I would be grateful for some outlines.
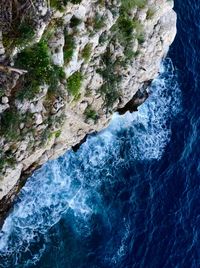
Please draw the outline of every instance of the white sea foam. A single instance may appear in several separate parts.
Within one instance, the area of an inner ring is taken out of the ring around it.
[[[89,234],[90,229],[87,225],[88,220],[92,214],[101,207],[101,201],[102,197],[99,190],[103,181],[108,180],[108,183],[112,183],[112,175],[115,170],[124,164],[123,147],[128,147],[128,157],[134,160],[142,161],[147,160],[158,159],[162,156],[164,149],[170,138],[170,119],[180,110],[180,92],[174,74],[173,67],[171,61],[167,60],[164,66],[161,67],[161,73],[157,80],[155,79],[150,89],[150,98],[140,107],[138,112],[132,114],[128,113],[122,116],[115,114],[109,127],[98,135],[90,137],[81,147],[77,153],[70,151],[57,160],[51,161],[46,164],[30,178],[22,190],[16,203],[13,210],[6,220],[0,233],[0,258],[4,259],[4,263],[2,267],[6,267],[5,259],[15,258],[15,263],[17,263],[21,255],[26,252],[32,255],[30,262],[37,262],[45,249],[44,242],[42,247],[36,252],[30,252],[30,245],[36,243],[42,233],[45,241],[45,235],[51,227],[59,221],[63,214],[67,215],[68,211],[73,212],[74,218],[78,223],[73,225],[78,227],[76,231],[81,235],[85,235]],[[125,242],[127,235],[127,228],[125,228],[125,233],[122,237],[122,243],[113,259],[114,260],[125,253]]]

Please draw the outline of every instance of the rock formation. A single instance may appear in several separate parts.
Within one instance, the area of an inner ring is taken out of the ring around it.
[[[50,159],[55,159],[68,149],[82,141],[86,135],[106,127],[114,111],[124,114],[127,110],[134,111],[148,95],[147,86],[157,76],[160,64],[176,34],[176,15],[173,9],[173,2],[168,0],[36,0],[0,0],[0,7],[0,145],[0,218],[7,211],[15,195],[22,185],[23,179],[34,170]]]

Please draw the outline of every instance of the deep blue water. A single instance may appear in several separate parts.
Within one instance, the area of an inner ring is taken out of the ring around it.
[[[0,234],[0,267],[8,267],[109,268],[113,267],[124,268],[141,267],[164,268],[168,267],[189,268],[200,267],[200,165],[199,161],[200,151],[199,141],[200,137],[200,97],[198,93],[200,84],[200,1],[190,0],[175,0],[175,9],[178,15],[177,36],[161,69],[161,73],[149,90],[151,94],[148,100],[140,107],[138,112],[120,117],[115,115],[109,128],[96,136],[90,137],[77,153],[70,151],[60,158],[45,165],[30,178],[17,199],[13,210],[8,217]]]

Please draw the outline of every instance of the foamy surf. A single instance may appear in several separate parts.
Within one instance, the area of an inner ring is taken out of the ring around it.
[[[77,153],[70,151],[57,160],[51,161],[44,165],[40,170],[36,171],[23,188],[15,205],[13,210],[6,220],[0,233],[0,267],[9,267],[20,264],[24,254],[28,254],[30,258],[23,267],[27,267],[32,263],[37,263],[45,250],[45,241],[48,240],[48,231],[64,216],[73,215],[73,222],[76,233],[80,236],[86,236],[90,234],[90,218],[95,212],[101,213],[103,218],[107,217],[106,212],[103,207],[102,196],[100,189],[103,183],[108,185],[113,183],[113,174],[119,167],[123,165],[127,156],[135,161],[149,161],[161,158],[165,148],[170,139],[171,132],[170,125],[170,119],[179,112],[181,95],[179,89],[171,60],[167,59],[161,69],[159,77],[153,81],[152,85],[149,89],[150,96],[148,100],[139,108],[138,112],[132,114],[128,113],[122,116],[115,114],[109,127],[97,135],[89,137],[81,147]],[[125,234],[122,234],[121,243],[115,256],[109,256],[114,263],[127,251],[125,246],[127,235],[127,227],[124,227]],[[128,146],[128,155],[123,149],[125,145]]]

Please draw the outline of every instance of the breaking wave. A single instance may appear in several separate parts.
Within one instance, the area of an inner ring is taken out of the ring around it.
[[[0,233],[0,267],[30,267],[37,264],[48,249],[50,239],[49,234],[54,230],[61,220],[67,221],[67,225],[72,233],[76,234],[76,238],[80,240],[91,236],[94,229],[93,222],[95,215],[99,216],[104,225],[111,229],[110,213],[114,213],[109,208],[109,199],[106,195],[107,191],[112,190],[115,183],[126,183],[120,174],[121,170],[125,169],[137,163],[143,163],[149,161],[157,161],[161,158],[166,146],[170,140],[171,134],[171,120],[181,110],[181,94],[177,83],[176,74],[170,59],[166,59],[161,68],[159,77],[155,79],[149,89],[150,98],[134,113],[127,113],[122,116],[115,114],[108,128],[97,135],[89,137],[76,153],[70,150],[63,156],[56,160],[47,163],[30,177],[18,196],[12,211],[6,220]],[[130,228],[129,223],[122,219],[117,241],[113,251],[104,256],[104,262],[116,264],[127,252],[126,242],[129,236]]]

